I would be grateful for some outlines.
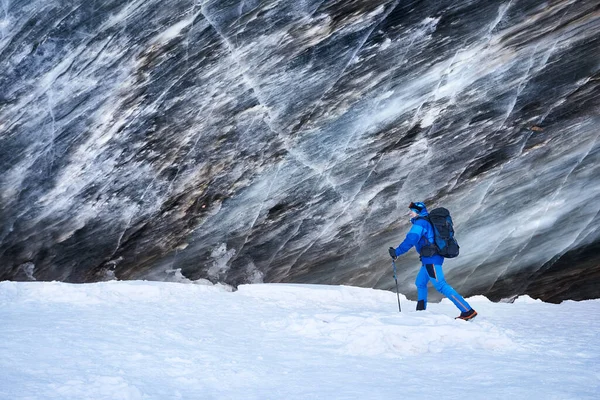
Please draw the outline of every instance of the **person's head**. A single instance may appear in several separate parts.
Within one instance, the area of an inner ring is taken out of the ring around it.
[[[422,202],[411,202],[409,205],[410,212],[412,217],[415,218],[419,216],[424,216],[428,215],[428,213],[425,204]]]

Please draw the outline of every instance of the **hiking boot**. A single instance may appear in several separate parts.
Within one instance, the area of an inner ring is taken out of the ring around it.
[[[457,317],[454,319],[460,319],[465,320],[467,321],[472,319],[477,316],[477,312],[473,309],[471,309],[465,312],[461,312],[461,314]]]
[[[425,301],[423,300],[418,300],[416,308],[416,311],[421,311],[426,309]]]

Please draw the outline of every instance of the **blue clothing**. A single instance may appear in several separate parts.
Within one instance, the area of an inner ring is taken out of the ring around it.
[[[415,283],[417,287],[419,301],[423,301],[423,309],[426,308],[428,290],[427,289],[428,282],[431,281],[436,289],[452,301],[461,312],[470,311],[471,307],[463,297],[445,281],[442,266],[444,258],[437,254],[430,257],[420,257],[423,265],[417,275]],[[412,226],[404,240],[395,250],[396,256],[399,256],[407,252],[414,246],[419,254],[423,246],[434,242],[433,226],[425,219],[420,217],[426,217],[429,215],[423,203],[417,203],[422,205],[422,210],[419,214],[419,218],[415,218],[411,219]]]
[[[426,308],[428,291],[427,286],[429,281],[431,281],[436,290],[443,294],[454,303],[457,308],[462,312],[468,311],[472,308],[467,301],[446,282],[443,273],[442,265],[427,264],[423,264],[416,278],[415,283],[417,287],[418,295],[418,300],[422,300],[424,303],[424,309]]]
[[[427,220],[422,218],[414,218],[410,220],[413,225],[407,234],[404,240],[396,249],[396,256],[399,256],[409,251],[414,246],[419,254],[423,246],[434,242],[434,237],[433,228]],[[442,256],[436,254],[430,257],[425,257],[421,256],[421,261],[425,264],[429,264],[442,265],[444,260]],[[429,215],[425,208],[420,214],[420,217],[425,217]]]

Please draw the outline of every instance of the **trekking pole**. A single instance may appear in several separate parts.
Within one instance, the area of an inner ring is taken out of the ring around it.
[[[393,276],[395,280],[397,296],[398,300],[399,312],[401,312],[401,307],[399,295],[398,283],[396,273],[397,271],[395,261],[396,260],[392,260],[393,270],[394,274]]]

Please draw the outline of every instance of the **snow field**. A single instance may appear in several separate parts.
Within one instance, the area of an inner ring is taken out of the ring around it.
[[[515,345],[507,336],[490,323],[473,324],[453,319],[459,312],[451,316],[432,313],[428,311],[416,313],[414,302],[409,302],[403,295],[400,302],[405,305],[403,314],[398,313],[396,294],[390,292],[341,286],[334,290],[329,286],[281,285],[250,285],[240,287],[240,293],[275,303],[282,309],[289,309],[290,313],[284,319],[262,323],[266,330],[285,331],[319,341],[327,341],[329,347],[336,350],[339,354],[390,357],[392,358],[431,352],[441,352],[447,347],[456,347],[496,349],[514,349]]]
[[[480,314],[473,322],[453,320],[459,311],[447,300],[429,306],[426,312],[414,312],[415,303],[401,296],[403,312],[398,314],[396,294],[377,290],[339,286],[270,284],[244,285],[233,293],[225,286],[214,286],[136,281],[79,285],[34,282],[28,283],[0,282],[0,399],[379,399],[383,398],[444,399],[597,399],[600,392],[600,300],[551,305],[522,296],[513,304],[491,302],[480,296],[468,299]]]

